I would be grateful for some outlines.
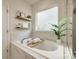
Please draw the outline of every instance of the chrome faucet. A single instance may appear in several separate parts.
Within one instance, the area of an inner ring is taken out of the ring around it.
[[[28,38],[23,38],[21,41],[21,42],[23,45],[23,41]]]

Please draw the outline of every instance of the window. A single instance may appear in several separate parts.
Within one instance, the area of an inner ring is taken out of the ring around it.
[[[50,27],[51,29],[51,24],[58,24],[58,7],[54,7],[50,9],[49,9],[36,13],[36,23],[35,27],[36,25],[35,30],[38,31],[51,31]]]

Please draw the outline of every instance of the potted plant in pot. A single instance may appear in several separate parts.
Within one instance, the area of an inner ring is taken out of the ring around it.
[[[63,18],[59,21],[59,24],[57,25],[56,24],[51,24],[52,25],[52,29],[51,30],[53,30],[56,36],[57,36],[57,41],[58,43],[61,43],[61,37],[66,36],[66,33],[65,33],[68,30],[72,31],[72,29],[71,28],[68,28],[69,23],[70,25],[72,25],[72,22],[71,21],[72,21],[71,17],[66,17],[66,18]],[[65,21],[68,20],[68,22]],[[66,27],[65,26],[66,26]],[[65,27],[65,28],[64,27]]]
[[[64,27],[66,23],[62,23],[64,24],[54,25],[56,24],[51,24],[53,28],[52,27],[51,31],[52,29],[57,37],[57,43],[61,43],[61,37],[65,36],[66,34],[63,32],[67,29],[63,29],[63,27]]]

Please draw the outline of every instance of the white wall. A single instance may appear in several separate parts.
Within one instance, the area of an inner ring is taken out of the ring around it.
[[[25,13],[26,17],[27,15],[31,15],[31,8],[29,4],[27,4],[29,3],[24,0],[9,0],[9,15],[10,19],[9,17],[10,22],[10,26],[11,36],[11,40],[23,40],[21,39],[29,37],[31,30],[21,30],[15,29],[15,24],[17,24],[19,22],[25,22],[27,21],[16,19],[15,16],[16,18],[16,14],[17,10],[19,10],[24,13]]]

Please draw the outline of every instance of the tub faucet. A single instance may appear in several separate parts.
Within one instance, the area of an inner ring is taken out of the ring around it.
[[[23,38],[21,41],[21,42],[23,45],[23,41],[28,38]]]

